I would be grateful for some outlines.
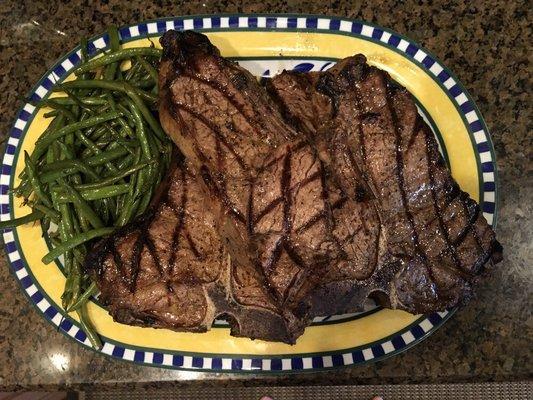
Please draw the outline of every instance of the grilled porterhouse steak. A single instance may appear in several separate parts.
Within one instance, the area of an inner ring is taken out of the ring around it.
[[[458,189],[443,165],[430,132],[417,115],[413,101],[404,90],[392,87],[383,72],[367,66],[361,57],[349,58],[327,73],[306,74],[283,73],[269,82],[269,90],[281,106],[285,118],[246,71],[220,57],[217,50],[200,34],[170,32],[163,40],[165,55],[161,68],[161,118],[164,127],[188,157],[189,163],[180,156],[149,213],[99,244],[86,263],[95,274],[104,301],[115,319],[125,323],[192,331],[208,330],[215,316],[226,315],[234,335],[293,343],[313,316],[357,310],[369,295],[376,295],[381,304],[416,312],[434,311],[453,306],[470,296],[471,286],[489,257],[497,261],[498,245],[474,202]]]
[[[236,301],[231,294],[231,262],[214,226],[215,220],[206,208],[206,198],[193,170],[189,168],[183,156],[178,155],[173,163],[166,180],[161,184],[149,211],[132,223],[119,230],[99,243],[88,256],[86,265],[96,279],[101,292],[100,299],[114,318],[122,323],[183,331],[202,332],[208,330],[217,316],[226,316],[230,322],[233,335],[282,341],[291,341],[281,316],[267,307],[247,307]],[[248,278],[247,292],[256,297],[265,297],[265,287],[253,276]]]
[[[463,303],[471,297],[473,284],[478,280],[486,264],[490,265],[501,260],[501,247],[475,202],[459,188],[445,165],[432,132],[419,115],[411,95],[404,89],[394,84],[385,72],[368,65],[363,55],[345,58],[327,72],[307,74],[285,71],[267,84],[268,90],[281,104],[287,118],[313,141],[323,157],[329,161],[344,187],[350,187],[350,181],[360,182],[362,178],[375,197],[377,209],[386,241],[387,253],[401,265],[390,284],[388,298],[381,301],[386,304],[415,313],[430,312],[447,308]],[[351,286],[358,292],[356,281]],[[384,262],[392,261],[385,256]]]

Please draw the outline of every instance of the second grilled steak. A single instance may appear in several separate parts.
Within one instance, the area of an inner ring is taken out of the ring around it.
[[[441,310],[463,303],[471,297],[473,286],[479,279],[486,264],[490,265],[501,260],[501,247],[476,204],[466,193],[462,192],[446,167],[432,132],[419,115],[411,95],[404,89],[394,84],[385,72],[369,66],[363,56],[359,55],[343,60],[327,72],[318,74],[283,73],[267,83],[269,90],[286,111],[286,117],[303,130],[334,167],[345,188],[360,184],[362,178],[375,197],[377,209],[386,239],[387,253],[401,265],[386,294],[391,307],[419,313]]]

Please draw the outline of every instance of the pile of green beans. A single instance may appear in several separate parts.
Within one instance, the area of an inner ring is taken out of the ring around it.
[[[56,85],[54,91],[61,92],[60,97],[53,97],[40,101],[37,106],[51,109],[45,115],[51,118],[50,124],[37,141],[32,154],[24,153],[25,167],[20,176],[21,184],[13,190],[34,210],[29,215],[0,223],[0,230],[39,220],[50,237],[53,249],[41,259],[46,265],[63,255],[66,282],[61,304],[67,312],[76,312],[83,328],[94,347],[101,347],[99,338],[88,318],[86,308],[88,299],[98,291],[96,285],[84,271],[83,260],[95,239],[111,234],[116,228],[125,225],[146,210],[157,186],[161,181],[170,163],[172,146],[159,123],[156,112],[157,92],[157,67],[162,51],[153,47],[121,49],[117,27],[111,27],[108,31],[111,49],[101,56],[88,61],[86,40],[81,43],[82,64],[75,70],[76,80]]]

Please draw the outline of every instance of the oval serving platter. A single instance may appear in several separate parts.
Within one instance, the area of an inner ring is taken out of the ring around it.
[[[326,70],[341,58],[358,53],[365,54],[370,63],[386,71],[415,96],[419,110],[434,132],[453,175],[463,189],[479,202],[489,224],[495,225],[497,208],[497,177],[493,147],[485,124],[471,97],[450,71],[428,52],[412,41],[392,31],[362,21],[307,15],[222,15],[179,17],[149,21],[120,28],[120,35],[124,47],[155,44],[159,46],[158,37],[168,30],[194,29],[206,33],[224,56],[234,59],[257,76],[270,77],[285,69],[308,71]],[[89,315],[105,343],[99,351],[105,355],[141,364],[188,370],[223,372],[286,372],[313,371],[376,361],[403,351],[424,339],[440,326],[452,315],[454,310],[423,316],[379,308],[370,304],[365,312],[358,314],[317,318],[295,345],[231,337],[226,326],[218,322],[208,333],[180,333],[167,330],[135,327],[116,323],[95,300],[88,307]],[[10,267],[27,297],[43,316],[67,336],[90,348],[90,343],[74,317],[64,313],[60,299],[65,279],[59,263],[44,265],[40,259],[48,250],[48,244],[39,224],[30,224],[2,232]],[[27,214],[29,210],[12,193],[10,189],[18,185],[18,176],[23,167],[23,150],[31,151],[36,140],[46,127],[43,110],[26,103],[19,112],[9,135],[3,159],[0,180],[0,220],[7,220]],[[76,48],[58,61],[33,88],[28,97],[30,102],[49,97],[52,86],[68,78],[75,66],[80,63],[80,50]],[[107,34],[89,40],[89,53],[94,56],[108,48]]]

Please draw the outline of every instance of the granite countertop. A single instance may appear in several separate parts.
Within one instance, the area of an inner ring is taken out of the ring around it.
[[[0,79],[0,133],[6,134],[24,95],[55,59],[76,45],[80,37],[101,33],[111,22],[120,25],[163,16],[223,12],[293,12],[327,14],[363,19],[392,29],[417,41],[434,53],[456,73],[475,99],[487,122],[495,144],[500,175],[501,202],[497,233],[504,247],[504,260],[491,280],[485,283],[474,300],[427,340],[402,354],[372,365],[311,374],[269,376],[258,380],[250,376],[183,372],[139,366],[110,359],[83,348],[59,333],[39,316],[23,295],[9,271],[4,256],[0,259],[0,388],[55,388],[67,385],[80,387],[95,383],[113,385],[136,383],[143,386],[162,385],[196,385],[201,384],[218,385],[373,384],[388,383],[497,381],[527,379],[532,377],[533,321],[533,275],[532,220],[533,202],[531,109],[528,105],[528,46],[531,35],[527,2],[495,0],[480,2],[435,0],[431,1],[372,1],[363,6],[359,2],[278,0],[252,1],[159,1],[152,5],[140,0],[92,2],[24,1],[3,0],[0,4],[0,58],[3,69]],[[62,354],[66,361],[58,368],[52,361],[54,354]]]

